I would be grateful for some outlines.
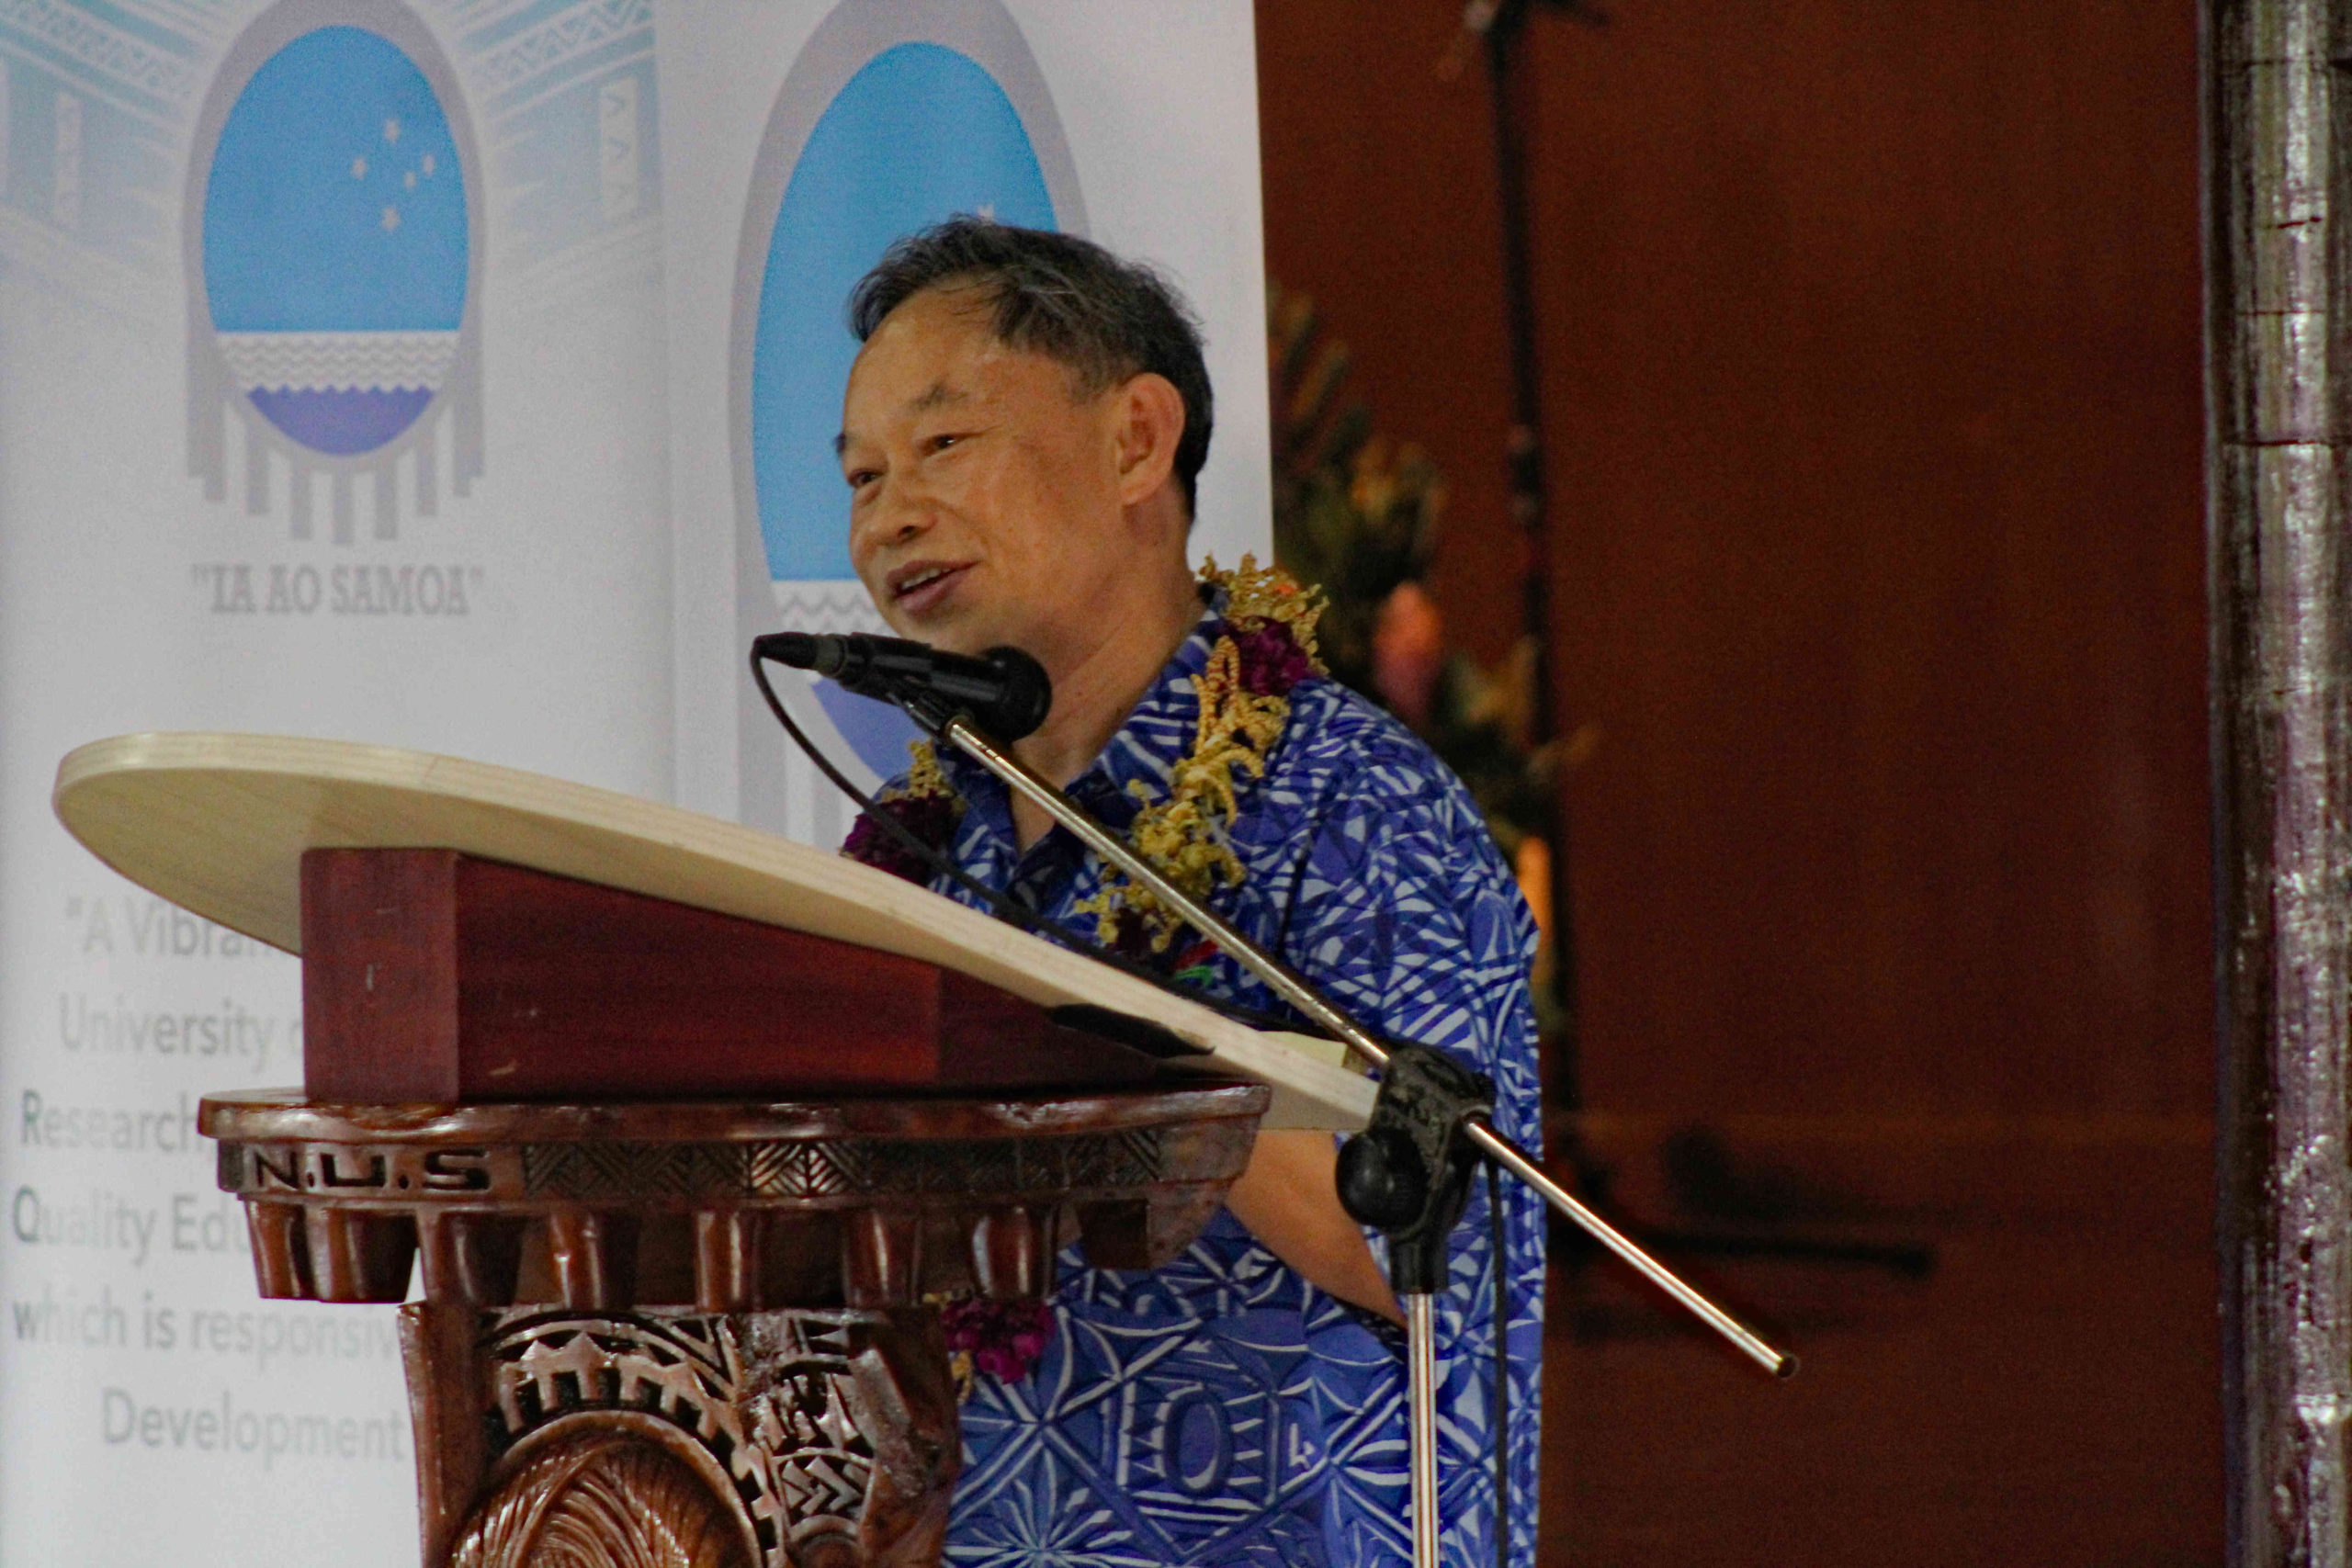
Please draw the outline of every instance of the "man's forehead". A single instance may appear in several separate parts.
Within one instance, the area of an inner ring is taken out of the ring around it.
[[[920,294],[891,314],[861,349],[852,369],[844,400],[844,428],[834,443],[837,453],[856,440],[878,438],[888,425],[946,408],[975,403],[1001,404],[1008,396],[1018,403],[1049,384],[1064,401],[1079,401],[1078,372],[1054,356],[1005,342],[996,334],[992,315],[956,293],[934,290]]]
[[[943,377],[904,404],[908,411],[918,412],[970,400],[972,394],[968,389]]]

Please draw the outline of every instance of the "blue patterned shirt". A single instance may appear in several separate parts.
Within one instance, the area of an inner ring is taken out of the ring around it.
[[[1410,1562],[1406,1391],[1400,1331],[1308,1284],[1222,1210],[1184,1256],[1151,1273],[1091,1269],[1076,1247],[1063,1256],[1053,1341],[1024,1379],[1009,1384],[980,1373],[962,1414],[966,1464],[955,1495],[946,1558],[963,1568],[1044,1568],[1050,1564],[1251,1564],[1261,1568],[1397,1568]],[[1290,719],[1261,781],[1237,769],[1240,810],[1229,836],[1248,879],[1215,898],[1219,913],[1308,976],[1375,1032],[1439,1046],[1495,1078],[1498,1129],[1532,1149],[1541,1136],[1528,968],[1535,939],[1531,919],[1468,793],[1425,745],[1377,707],[1331,680],[1313,677],[1292,690]],[[1482,1177],[1452,1242],[1449,1288],[1439,1299],[1442,1551],[1452,1568],[1496,1565],[1494,1281],[1488,1201]],[[974,878],[1091,937],[1094,920],[1071,909],[1102,887],[1102,866],[1058,827],[1020,852],[1004,786],[949,747],[940,763],[965,803],[952,854]],[[1542,1201],[1508,1179],[1503,1185],[1510,1373],[1507,1418],[1510,1568],[1533,1564],[1544,1269]],[[1172,764],[1193,742],[1195,687],[1221,624],[1211,612],[1070,794],[1098,818],[1124,830],[1137,810],[1131,782],[1164,799]],[[1283,1010],[1265,987],[1220,952],[1204,988],[1261,1010]],[[944,877],[933,890],[974,903]]]

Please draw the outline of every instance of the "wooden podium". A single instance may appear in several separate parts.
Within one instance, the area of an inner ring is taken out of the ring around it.
[[[1374,1092],[1328,1043],[1259,1032],[876,871],[731,824],[548,778],[388,749],[261,737],[148,734],[96,743],[64,759],[53,799],[67,829],[119,872],[220,924],[304,956],[304,1088],[208,1098],[199,1126],[220,1141],[220,1185],[243,1201],[265,1297],[401,1303],[401,1325],[417,1448],[424,1563],[458,1565],[726,1564],[813,1568],[937,1562],[961,1446],[940,1303],[1044,1296],[1069,1239],[1097,1267],[1154,1269],[1188,1245],[1245,1164],[1258,1125],[1360,1126]]]

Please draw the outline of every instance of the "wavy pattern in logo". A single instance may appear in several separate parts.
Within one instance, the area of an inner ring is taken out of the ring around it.
[[[220,342],[240,391],[435,390],[445,381],[457,353],[458,334],[452,332],[332,333],[220,333]]]

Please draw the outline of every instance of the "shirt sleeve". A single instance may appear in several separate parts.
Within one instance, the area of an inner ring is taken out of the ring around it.
[[[1435,1046],[1495,1079],[1497,1129],[1540,1156],[1541,1105],[1529,973],[1536,939],[1532,918],[1466,792],[1440,766],[1397,748],[1342,775],[1326,799],[1308,843],[1283,945],[1291,961],[1375,1032]],[[1448,1285],[1436,1301],[1440,1351],[1440,1490],[1447,1564],[1491,1565],[1498,1500],[1510,1531],[1506,1561],[1521,1568],[1533,1562],[1538,1464],[1545,1219],[1539,1196],[1506,1177],[1500,1192],[1503,1245],[1498,1257],[1484,1175],[1449,1243]],[[1401,1509],[1401,1487],[1374,1488],[1367,1472],[1334,1491],[1334,1512]],[[1507,1302],[1508,1396],[1497,1398],[1497,1272]],[[1362,1518],[1333,1517],[1334,1539],[1372,1540]],[[1343,1555],[1364,1564],[1389,1562],[1392,1549]],[[1497,1498],[1497,1448],[1503,1450],[1505,1497]]]
[[[1497,1121],[1506,1134],[1532,1147],[1541,1133],[1528,972],[1534,952],[1533,922],[1483,822],[1459,784],[1427,762],[1375,754],[1335,782],[1307,845],[1282,944],[1290,960],[1374,1032],[1440,1048],[1497,1081]]]

